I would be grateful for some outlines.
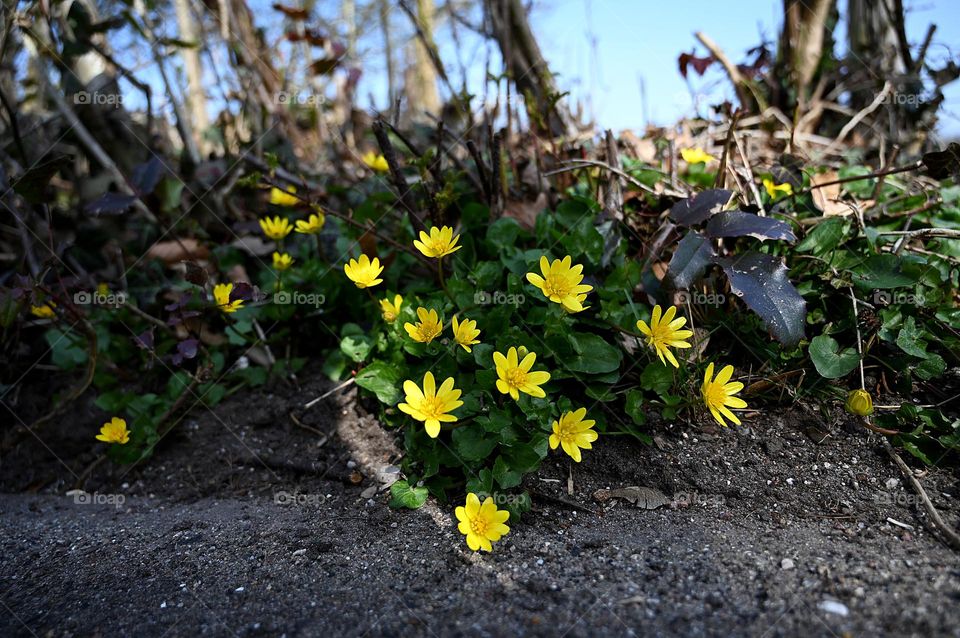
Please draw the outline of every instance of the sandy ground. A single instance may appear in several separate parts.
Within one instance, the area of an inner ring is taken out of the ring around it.
[[[683,425],[659,431],[656,446],[644,447],[620,437],[607,437],[574,469],[574,496],[566,496],[568,462],[554,455],[531,484],[536,506],[489,555],[469,552],[452,519],[452,505],[433,502],[417,512],[389,510],[385,492],[376,493],[378,469],[397,459],[390,440],[349,392],[297,417],[305,427],[295,426],[288,412],[326,386],[317,378],[303,388],[229,400],[214,412],[190,416],[146,465],[132,469],[103,466],[88,481],[89,500],[67,495],[74,472],[93,458],[84,452],[65,465],[27,444],[3,462],[0,479],[0,635],[275,636],[599,636],[960,636],[960,558],[926,530],[924,517],[876,439],[841,422],[816,425],[794,414],[758,417],[741,428],[720,431]],[[594,491],[631,485],[650,486],[679,502],[649,511],[618,500],[596,502]],[[944,515],[955,524],[960,516],[960,483],[954,473],[937,470],[922,480]]]

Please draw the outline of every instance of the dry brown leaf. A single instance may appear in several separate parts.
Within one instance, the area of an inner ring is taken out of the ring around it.
[[[854,213],[854,208],[849,204],[840,200],[841,193],[840,184],[830,184],[819,188],[814,188],[811,192],[814,205],[826,216],[845,216]],[[833,182],[839,178],[837,171],[829,171],[815,175],[811,179],[811,186]]]
[[[178,265],[185,260],[202,260],[209,256],[209,250],[195,239],[189,238],[158,242],[151,247],[146,254],[147,259],[159,259],[169,266]]]
[[[515,219],[521,226],[528,230],[532,230],[535,226],[537,217],[539,213],[548,207],[548,202],[546,194],[541,192],[534,201],[530,202],[521,200],[508,200],[505,205],[504,216],[511,217]]]
[[[247,273],[243,264],[235,264],[227,273],[227,278],[231,283],[250,282],[251,280]]]
[[[255,235],[248,235],[235,239],[231,244],[231,246],[239,249],[253,256],[258,257],[271,254],[276,248],[275,242],[263,238]]]

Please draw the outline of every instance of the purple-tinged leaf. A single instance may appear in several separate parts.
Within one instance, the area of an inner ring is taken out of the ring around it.
[[[675,288],[681,290],[689,289],[695,282],[701,278],[716,256],[715,252],[709,240],[695,231],[690,231],[680,241],[669,264],[667,275]]]
[[[779,157],[778,162],[771,169],[771,173],[776,184],[790,183],[795,191],[801,188],[803,183],[803,170],[804,164],[802,159],[794,155],[784,153]]]
[[[185,359],[192,359],[197,355],[199,342],[193,338],[189,338],[177,343],[177,352]]]
[[[185,279],[189,282],[197,286],[202,287],[205,285],[208,279],[208,274],[207,270],[195,262],[191,261],[182,261],[186,269],[185,275]]]
[[[131,177],[132,181],[138,192],[144,195],[151,194],[165,173],[174,174],[164,163],[159,157],[153,156],[149,161],[140,164],[134,167]]]
[[[797,238],[787,222],[769,217],[761,217],[755,214],[742,211],[727,211],[714,215],[708,222],[705,229],[706,235],[710,237],[730,237],[751,236],[761,240],[771,239],[795,242]]]
[[[955,142],[949,144],[945,150],[926,153],[922,157],[922,162],[927,171],[930,176],[936,179],[946,179],[952,176],[956,176],[960,175],[960,144]]]
[[[84,208],[85,212],[92,215],[111,214],[118,214],[124,212],[131,207],[136,200],[136,196],[112,192],[107,192],[88,204]]]
[[[734,258],[717,260],[728,277],[732,291],[752,310],[762,319],[776,338],[787,347],[794,346],[803,338],[806,313],[805,302],[788,278],[788,270],[781,258],[750,251]]]
[[[256,289],[250,284],[245,282],[234,283],[230,296],[230,301],[240,300],[247,301],[256,301],[258,298]]]
[[[154,346],[154,329],[152,327],[143,333],[134,337],[134,342],[139,348],[147,350],[153,350]]]
[[[678,224],[685,226],[693,226],[704,221],[727,205],[733,195],[732,191],[723,189],[709,189],[694,196],[680,201],[673,205],[670,211],[670,218]]]

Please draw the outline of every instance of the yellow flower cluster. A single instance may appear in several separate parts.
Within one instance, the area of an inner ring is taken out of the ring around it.
[[[464,404],[453,377],[446,378],[439,385],[432,372],[427,370],[420,383],[408,378],[403,384],[404,399],[397,406],[400,411],[423,423],[424,430],[431,439],[440,436],[442,423],[455,424],[459,418],[454,412]],[[585,311],[584,301],[593,286],[583,284],[583,265],[573,265],[569,256],[550,262],[544,255],[540,260],[540,273],[527,273],[527,280],[541,290],[546,298],[571,313]],[[538,355],[522,346],[513,346],[502,352],[493,352],[497,390],[515,400],[523,393],[535,398],[546,398],[546,393],[542,386],[551,379],[550,372],[534,369]],[[469,549],[487,551],[510,529],[504,524],[510,513],[498,509],[490,497],[481,503],[477,494],[469,493],[465,505],[456,509],[460,532],[466,536]],[[581,450],[590,449],[599,436],[594,429],[595,421],[586,418],[586,407],[564,413],[553,423],[549,443],[552,450],[561,447],[576,463],[581,461]],[[440,260],[460,249],[459,236],[448,225],[420,232],[413,246],[426,257]],[[409,337],[419,343],[431,343],[443,333],[444,322],[438,310],[421,307],[416,308],[416,321],[404,322],[403,327]],[[378,258],[362,254],[356,259],[350,259],[344,266],[344,274],[360,289],[373,287],[381,283],[384,269]],[[477,321],[464,317],[454,316],[450,323],[454,342],[468,352],[481,341]],[[384,322],[393,323],[400,317],[404,301],[400,294],[377,300]],[[379,170],[376,157],[364,159],[369,167]]]
[[[664,366],[668,360],[674,367],[679,368],[679,363],[670,348],[686,349],[692,346],[686,339],[693,337],[693,331],[682,328],[686,323],[686,317],[676,317],[677,307],[672,305],[665,313],[659,305],[655,305],[651,314],[650,324],[642,320],[637,321],[637,327],[644,336],[647,344],[657,355]],[[740,425],[739,420],[728,408],[741,409],[747,407],[746,403],[735,395],[745,386],[739,382],[729,382],[734,370],[732,365],[727,365],[713,378],[714,364],[710,363],[707,367],[701,389],[701,396],[705,405],[720,425],[726,426],[725,417],[735,424]]]

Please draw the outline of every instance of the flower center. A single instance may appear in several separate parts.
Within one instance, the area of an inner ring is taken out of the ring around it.
[[[444,414],[443,404],[438,397],[425,397],[420,406],[420,410],[423,414],[432,419],[435,419]]]
[[[470,526],[473,533],[480,536],[485,536],[489,526],[487,521],[483,519],[479,518],[475,518],[470,521]]]
[[[559,431],[558,436],[562,442],[567,443],[571,443],[575,441],[575,437],[573,433],[566,429],[561,427]]]
[[[525,384],[527,377],[527,373],[520,368],[518,367],[506,373],[506,382],[511,386],[518,389]]]
[[[425,341],[433,340],[440,332],[434,324],[428,324],[422,323],[418,325],[418,333],[421,339]]]
[[[544,286],[549,297],[558,297],[562,298],[568,296],[571,287],[567,281],[560,277],[552,276],[548,276],[545,280]]]

